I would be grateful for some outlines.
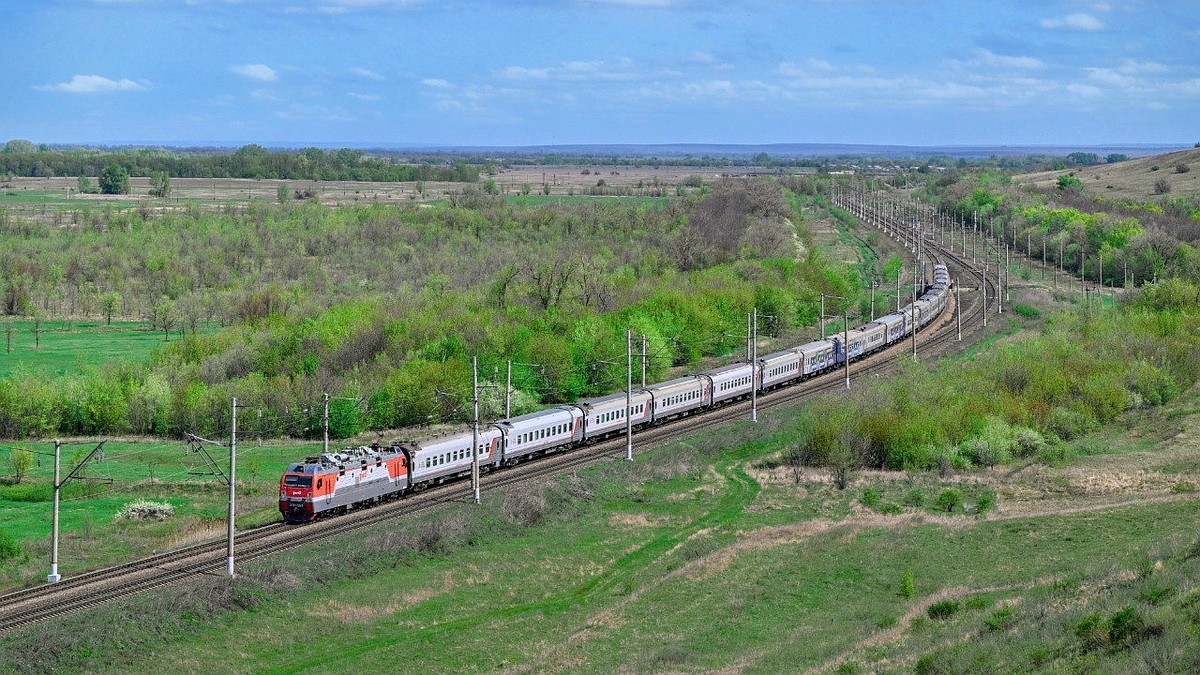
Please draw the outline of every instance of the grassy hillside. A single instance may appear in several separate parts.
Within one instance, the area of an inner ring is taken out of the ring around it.
[[[1165,180],[1170,188],[1169,196],[1200,195],[1200,148],[1138,158],[1120,162],[1066,170],[1046,171],[1015,176],[1012,181],[1019,185],[1029,185],[1042,188],[1054,188],[1060,176],[1071,175],[1081,180],[1086,191],[1106,199],[1143,201],[1160,196],[1155,191],[1155,182]],[[1181,165],[1189,170],[1180,174],[1177,169]]]
[[[244,565],[236,585],[215,579],[187,588],[139,598],[12,635],[0,649],[0,661],[6,668],[33,671],[93,669],[191,671],[214,662],[236,672],[360,672],[365,668],[447,671],[680,672],[728,670],[756,672],[887,672],[989,670],[1006,665],[1016,673],[1074,669],[1126,672],[1164,661],[1175,672],[1196,653],[1179,635],[1194,623],[1192,581],[1200,566],[1192,551],[1200,501],[1188,487],[1200,482],[1200,397],[1193,391],[1151,420],[1127,419],[1123,436],[1143,439],[1135,446],[1092,435],[1071,446],[1060,463],[953,476],[863,471],[845,492],[834,488],[827,472],[810,469],[798,475],[776,459],[799,438],[793,411],[766,414],[758,426],[745,424],[564,479],[544,488],[486,495],[484,509],[454,503],[433,517]],[[314,627],[340,635],[336,649],[313,646]],[[943,491],[958,490],[964,501],[948,512],[936,502]]]

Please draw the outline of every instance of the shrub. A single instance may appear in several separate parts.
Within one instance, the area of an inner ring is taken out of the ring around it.
[[[546,502],[544,484],[525,488],[516,488],[506,493],[502,506],[502,512],[505,517],[512,522],[528,527],[535,525],[540,522],[546,510]]]
[[[943,510],[947,512],[953,512],[956,507],[961,509],[963,502],[963,496],[961,492],[955,489],[946,489],[939,494],[935,501],[935,505],[939,510]]]
[[[0,560],[6,560],[14,558],[21,555],[22,549],[13,537],[6,530],[0,530]]]
[[[960,605],[958,601],[953,599],[947,599],[931,604],[927,609],[927,614],[931,620],[942,620],[950,618],[959,611]]]
[[[26,448],[12,448],[9,461],[9,470],[14,483],[20,483],[34,463],[33,453]]]
[[[904,505],[920,508],[925,506],[925,497],[924,492],[917,488],[912,488],[907,494],[904,499]]]
[[[1167,194],[1171,191],[1171,187],[1169,183],[1166,179],[1158,179],[1153,186],[1153,194],[1158,195],[1162,195]]]
[[[1005,606],[996,610],[989,618],[984,621],[985,628],[990,631],[996,631],[1005,630],[1016,624],[1016,614],[1011,606]]]
[[[1035,430],[1025,427],[1014,427],[1013,431],[1015,443],[1015,454],[1019,457],[1029,457],[1039,454],[1045,445],[1045,440],[1043,436]]]
[[[898,504],[890,502],[883,503],[876,509],[879,513],[887,515],[897,515],[903,512],[902,507]]]
[[[1030,306],[1017,303],[1013,303],[1013,311],[1020,316],[1031,319],[1035,319],[1041,317],[1041,312],[1037,308]]]
[[[993,603],[986,596],[980,595],[969,597],[964,604],[965,609],[972,610],[983,609],[988,607]]]
[[[915,579],[913,571],[911,567],[906,567],[902,574],[901,579],[899,584],[898,595],[903,598],[908,599],[912,599],[915,595]]]
[[[1110,642],[1114,647],[1125,643],[1135,643],[1146,623],[1140,613],[1134,606],[1126,606],[1112,615],[1108,622],[1108,636]]]
[[[875,490],[867,487],[864,491],[859,501],[863,506],[873,509],[879,505],[881,500],[879,493]]]
[[[115,516],[115,520],[139,520],[162,521],[167,519],[174,515],[175,507],[169,503],[144,500],[138,500],[125,505]]]
[[[976,503],[975,514],[979,516],[982,516],[989,512],[995,505],[996,498],[995,493],[989,490],[986,490],[981,493]]]
[[[1175,172],[1179,174],[1184,174],[1190,172],[1190,166],[1182,163],[1175,166]]]
[[[1082,182],[1079,178],[1069,175],[1061,175],[1057,181],[1057,188],[1066,191],[1076,190],[1082,188]]]
[[[1063,440],[1073,440],[1095,429],[1097,425],[1095,418],[1086,413],[1068,408],[1055,407],[1051,413],[1046,423],[1047,429]]]

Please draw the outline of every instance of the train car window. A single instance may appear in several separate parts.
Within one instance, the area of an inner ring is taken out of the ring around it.
[[[317,486],[316,484],[317,489],[321,489],[323,486],[323,479],[318,479],[317,482]]]

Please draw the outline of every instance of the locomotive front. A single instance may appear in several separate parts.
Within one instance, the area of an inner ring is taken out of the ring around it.
[[[308,522],[314,520],[317,514],[314,508],[314,485],[317,480],[314,463],[298,463],[290,466],[281,478],[279,507],[284,520],[290,522]]]

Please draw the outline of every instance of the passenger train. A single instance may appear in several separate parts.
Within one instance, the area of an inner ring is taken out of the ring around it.
[[[512,466],[527,458],[568,450],[624,433],[627,413],[634,430],[748,397],[754,389],[764,392],[816,376],[895,344],[939,317],[948,300],[951,279],[945,265],[934,265],[933,282],[918,299],[898,311],[841,334],[756,358],[755,362],[744,361],[632,390],[627,410],[625,392],[565,404],[480,426],[477,450],[481,470]],[[360,446],[323,454],[289,466],[281,480],[279,507],[285,521],[303,522],[371,505],[471,474],[473,432],[467,431],[381,446]]]

